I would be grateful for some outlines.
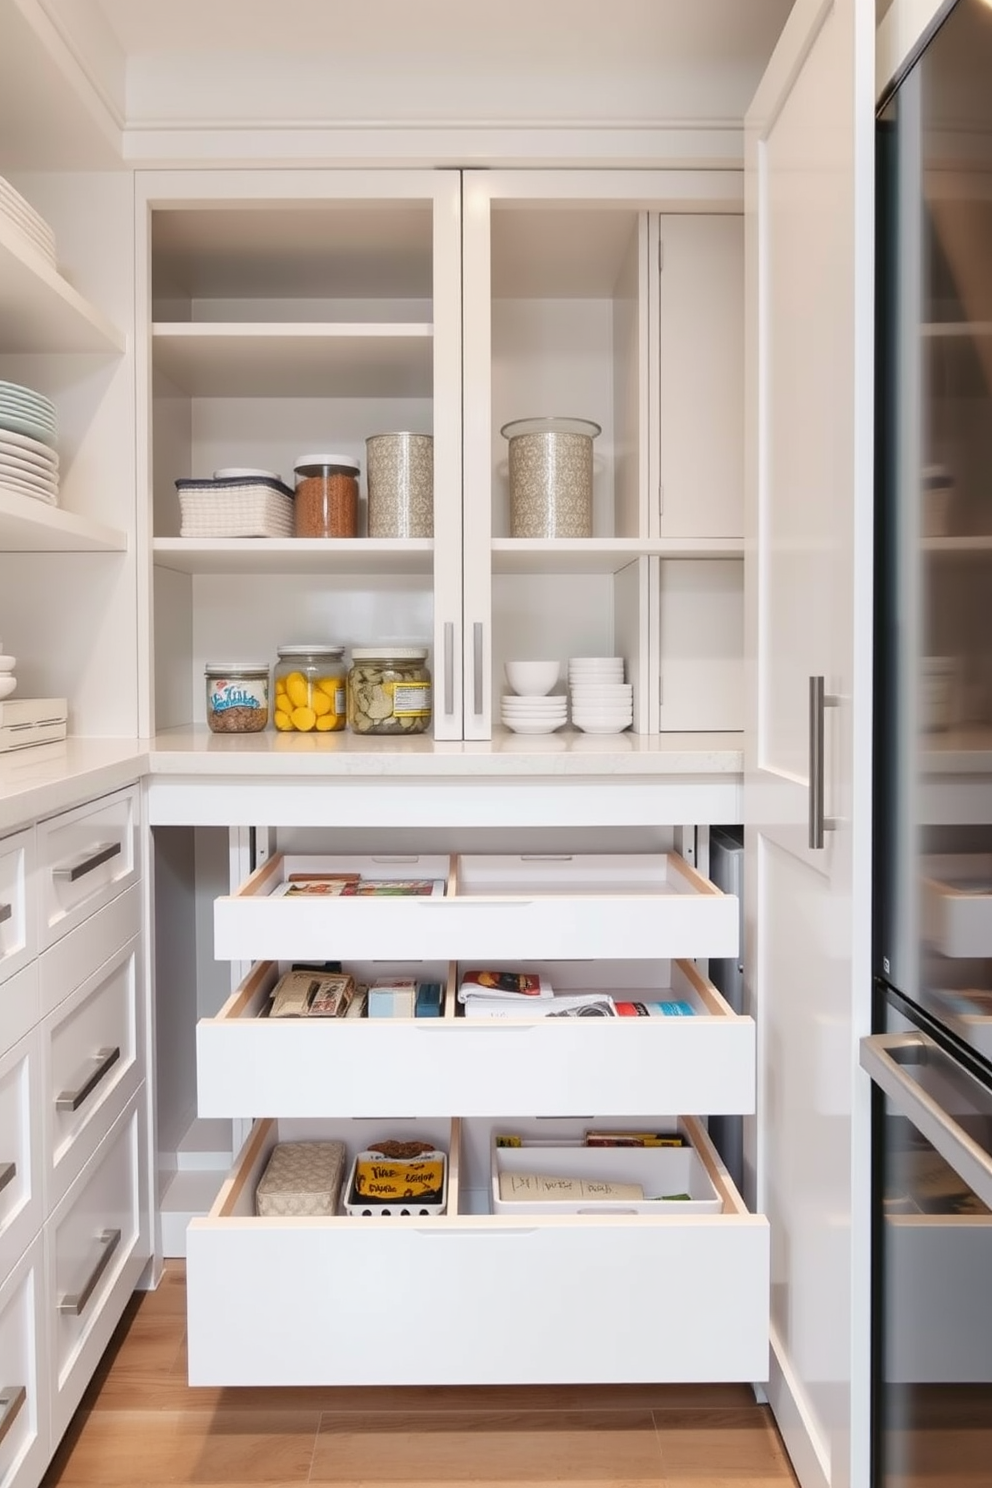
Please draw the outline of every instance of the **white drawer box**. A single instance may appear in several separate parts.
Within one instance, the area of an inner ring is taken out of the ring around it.
[[[539,856],[467,855],[454,858],[426,856],[389,860],[279,854],[254,873],[236,894],[215,900],[215,956],[220,959],[443,958],[484,962],[508,955],[519,958],[736,956],[738,949],[738,905],[672,853]],[[279,891],[292,874],[350,870],[381,878],[448,879],[448,893],[442,897],[375,898],[287,896]]]
[[[46,1225],[46,1300],[53,1347],[51,1391],[53,1444],[59,1441],[107,1344],[151,1252],[141,1201],[146,1153],[144,1092],[141,1088]]]
[[[58,1203],[144,1078],[142,1013],[143,1001],[137,997],[138,953],[141,937],[135,937],[107,960],[46,1018],[42,1026],[45,1064],[47,1199],[49,1210]]]
[[[0,1485],[4,1488],[36,1488],[48,1463],[51,1449],[48,1391],[47,1329],[44,1308],[44,1261],[43,1238],[40,1233],[25,1252],[0,1290],[0,1356],[4,1379],[0,1391]]]
[[[992,854],[960,854],[932,857],[925,860],[926,877],[923,885],[925,934],[930,943],[945,956],[959,958],[992,958]]]
[[[23,967],[37,952],[37,906],[35,900],[35,838],[33,828],[0,840],[0,983]]]
[[[39,823],[37,829],[41,911],[41,946],[50,945],[138,878],[137,840],[139,799],[137,787],[133,787]]]
[[[40,1020],[42,1012],[38,961],[32,961],[19,972],[0,983],[0,1052],[7,1050],[22,1039]]]
[[[422,1122],[279,1122],[257,1124],[208,1218],[192,1220],[188,1233],[189,1380],[193,1385],[422,1384],[760,1380],[767,1377],[769,1243],[766,1220],[749,1215],[701,1128],[689,1119],[684,1123],[724,1201],[723,1214],[531,1216],[525,1222],[471,1210],[487,1206],[492,1120],[463,1123]],[[278,1140],[343,1138],[350,1152],[381,1136],[403,1137],[407,1132],[449,1150],[449,1212],[438,1218],[255,1219],[253,1191]]]
[[[691,1017],[487,1021],[456,1016],[457,971],[443,963],[345,964],[359,978],[407,974],[448,984],[444,1016],[436,1019],[272,1019],[261,1016],[281,968],[277,962],[257,965],[215,1018],[200,1020],[197,1029],[198,1114],[205,1117],[235,1117],[267,1110],[291,1117],[365,1115],[487,1115],[505,1105],[511,1090],[515,1108],[541,1115],[584,1110],[623,1113],[664,1104],[667,1109],[710,1114],[737,1114],[753,1112],[755,1096],[755,1037],[753,1020],[737,1015],[690,962],[527,963],[548,976],[557,990],[606,989],[633,1000],[670,995],[690,1001],[697,1012]]]
[[[44,1171],[43,1083],[40,1029],[36,1027],[0,1059],[0,1281],[41,1228],[45,1214],[43,1177]]]

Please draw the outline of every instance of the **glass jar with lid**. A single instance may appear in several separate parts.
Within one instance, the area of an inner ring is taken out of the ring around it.
[[[346,697],[346,669],[343,659],[344,647],[316,643],[287,645],[277,647],[278,659],[274,674],[274,721],[276,729],[283,732],[329,732],[343,730],[347,720]]]
[[[213,733],[248,733],[265,730],[269,716],[269,666],[265,663],[208,662],[205,667],[206,691],[206,715],[208,726]]]
[[[318,453],[300,456],[295,463],[294,528],[296,537],[313,538],[352,538],[358,535],[359,463],[344,454]]]
[[[394,735],[423,733],[430,725],[432,709],[431,675],[427,665],[427,649],[423,647],[393,645],[353,648],[351,668],[348,675],[348,721],[352,730],[365,735]]]

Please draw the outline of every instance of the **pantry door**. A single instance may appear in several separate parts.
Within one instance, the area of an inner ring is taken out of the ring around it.
[[[746,120],[748,479],[745,576],[749,678],[746,752],[747,992],[759,1029],[758,1113],[749,1133],[748,1176],[757,1208],[767,1214],[771,1229],[771,1403],[804,1488],[848,1488],[868,1482],[868,1091],[858,1071],[858,1040],[870,1027],[870,826],[872,426],[873,6],[861,0],[797,0]]]

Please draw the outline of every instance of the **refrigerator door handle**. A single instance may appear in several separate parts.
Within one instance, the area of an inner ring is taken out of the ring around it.
[[[836,822],[824,815],[825,771],[824,728],[824,713],[826,708],[838,706],[839,698],[825,692],[825,678],[821,675],[810,675],[809,680],[809,696],[808,765],[809,783],[808,844],[811,850],[823,849],[825,830],[834,830]]]
[[[939,1047],[923,1033],[873,1034],[861,1040],[860,1063],[872,1080],[889,1098],[898,1111],[912,1123],[987,1207],[992,1208],[992,1156],[912,1077],[912,1067],[926,1065],[930,1052]]]

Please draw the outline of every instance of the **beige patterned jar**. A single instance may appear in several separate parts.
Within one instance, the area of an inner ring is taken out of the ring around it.
[[[512,538],[565,538],[592,537],[593,439],[601,433],[600,426],[592,421],[562,417],[516,420],[503,426],[501,432],[508,440]]]
[[[367,464],[368,536],[384,538],[433,537],[433,436],[403,432],[370,435],[366,440]]]

